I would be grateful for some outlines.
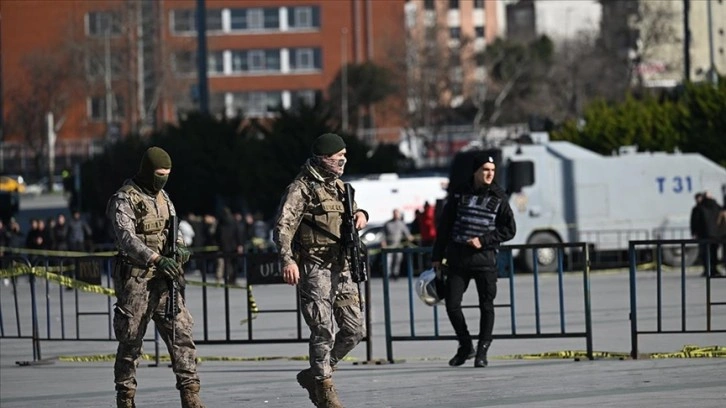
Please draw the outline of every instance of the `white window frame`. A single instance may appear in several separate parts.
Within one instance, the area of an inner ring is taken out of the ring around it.
[[[306,71],[315,69],[315,56],[314,49],[310,48],[299,48],[295,50],[295,70],[301,70]],[[303,60],[308,58],[309,64],[303,64]]]
[[[177,34],[187,34],[196,32],[196,20],[195,11],[192,9],[176,9],[171,11],[171,32]],[[179,14],[184,14],[184,20],[187,20],[188,29],[184,30],[177,30],[177,21],[181,15]]]
[[[312,28],[313,24],[313,12],[312,7],[308,6],[299,6],[294,8],[295,18],[295,29],[304,28],[302,29],[308,28]],[[301,23],[302,19],[306,19],[305,24]]]
[[[266,69],[265,58],[266,60],[265,51],[263,50],[248,50],[248,62],[249,72],[256,72],[265,71]],[[255,64],[255,59],[259,59],[259,66]]]
[[[264,30],[264,8],[251,8],[247,10],[247,30]]]
[[[117,12],[107,10],[109,11],[89,11],[86,15],[86,33],[88,37],[105,37],[105,27],[108,26],[109,30],[109,38],[118,37],[121,35],[120,18]],[[99,32],[92,32],[90,28],[98,26],[103,31]],[[93,25],[92,20],[96,20]],[[114,24],[115,21],[118,24]]]

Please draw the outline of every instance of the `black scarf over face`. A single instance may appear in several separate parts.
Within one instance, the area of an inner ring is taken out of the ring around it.
[[[156,169],[171,169],[171,159],[167,152],[160,148],[156,147],[152,147],[147,150],[142,159],[139,170],[133,180],[145,192],[152,195],[158,194],[164,187],[168,179],[168,175],[156,175]]]

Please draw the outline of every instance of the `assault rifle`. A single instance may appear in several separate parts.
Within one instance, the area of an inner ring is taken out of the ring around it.
[[[175,279],[171,279],[167,281],[168,291],[169,292],[164,314],[165,319],[172,322],[172,344],[175,344],[175,316],[179,313],[178,298],[180,289],[179,286],[179,281]],[[166,256],[175,259],[177,249],[178,223],[177,216],[175,215],[169,218],[168,236],[166,242]]]
[[[355,220],[353,208],[354,198],[354,190],[350,183],[344,183],[344,209],[343,224],[341,230],[341,240],[345,253],[350,262],[351,274],[353,282],[358,283],[368,281],[368,275],[367,252],[365,247],[362,243],[355,225]]]

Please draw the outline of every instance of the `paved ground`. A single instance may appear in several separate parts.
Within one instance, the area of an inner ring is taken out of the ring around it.
[[[341,398],[346,407],[441,407],[464,408],[493,407],[726,407],[726,359],[597,360],[593,361],[553,360],[515,360],[502,358],[514,354],[585,349],[584,339],[495,340],[490,367],[479,370],[468,365],[451,369],[446,362],[457,346],[453,341],[429,341],[401,342],[394,345],[395,364],[365,364],[365,344],[361,344],[352,355],[360,363],[344,362],[334,376]],[[280,357],[262,361],[203,361],[199,367],[205,404],[209,407],[311,407],[304,390],[295,383],[295,373],[308,364],[296,358],[308,353],[305,343],[254,345],[199,345],[200,357]],[[89,407],[113,407],[112,362],[55,362],[49,365],[18,367],[14,362],[33,359],[30,340],[1,339],[0,344],[0,408]],[[593,341],[595,351],[630,352],[630,334],[627,272],[599,273],[592,276]],[[138,407],[179,407],[172,372],[167,366],[149,367],[145,361],[139,369]],[[640,352],[673,352],[687,344],[724,345],[724,333],[640,336]],[[113,354],[114,342],[43,341],[43,358]],[[686,278],[688,328],[705,327],[704,281],[694,269]],[[663,276],[662,326],[679,328],[681,324],[679,276],[670,274]],[[541,330],[547,332],[561,328],[556,302],[550,301],[558,291],[556,276],[542,276],[540,283]],[[386,358],[381,281],[374,279],[371,300],[374,361]],[[653,272],[643,272],[639,277],[639,319],[644,326],[654,326],[657,316],[657,299],[651,291],[657,281]],[[405,279],[391,285],[393,333],[401,336],[409,331],[408,291]],[[516,286],[518,332],[535,330],[533,287],[526,279],[519,279]],[[581,277],[569,276],[564,279],[567,329],[577,331],[582,324],[582,295],[576,289],[581,288]],[[294,321],[278,314],[260,315],[255,321],[256,333],[262,336],[289,338],[295,329]],[[255,295],[260,311],[294,304],[294,292],[287,286],[257,287]],[[416,333],[432,334],[431,310],[416,300]],[[5,331],[13,328],[10,287],[1,286],[0,290]],[[236,323],[243,315],[244,295],[231,296],[235,311],[233,338],[244,339],[247,333]],[[202,338],[199,288],[189,291],[189,303],[197,320],[195,337]],[[219,306],[210,305],[210,339],[222,335],[219,320],[211,320],[224,314]],[[509,312],[499,308],[495,333],[506,333],[510,328]],[[723,306],[713,309],[712,328],[726,328]],[[726,293],[726,279],[712,281],[717,297]],[[439,312],[440,329],[444,335],[450,333],[443,308]],[[508,298],[508,280],[500,280],[499,301]],[[107,331],[106,323],[95,325],[101,336]],[[466,310],[471,325],[475,320],[476,310]],[[464,302],[472,302],[475,289],[470,289]],[[28,285],[20,282],[19,293]],[[99,296],[101,306],[107,301]]]

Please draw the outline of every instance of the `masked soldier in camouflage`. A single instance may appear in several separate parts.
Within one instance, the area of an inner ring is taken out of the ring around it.
[[[312,402],[319,408],[342,408],[332,381],[332,372],[335,365],[355,347],[363,337],[365,331],[361,312],[357,285],[352,281],[349,262],[344,255],[340,240],[344,209],[342,201],[344,187],[340,177],[343,173],[346,153],[345,144],[340,136],[328,133],[317,138],[312,147],[312,157],[308,159],[295,179],[287,188],[281,202],[274,230],[274,239],[280,254],[285,283],[297,286],[300,294],[302,314],[311,331],[310,342],[310,367],[298,373],[297,379],[301,386],[306,389]],[[367,223],[368,214],[354,205],[355,226],[359,229],[364,228]],[[339,332],[334,331],[334,318]]]
[[[114,310],[114,332],[119,343],[114,369],[118,408],[135,408],[134,398],[137,386],[136,367],[142,352],[142,341],[149,322],[152,318],[171,355],[173,370],[176,376],[176,386],[180,391],[183,408],[204,408],[199,396],[200,383],[196,368],[196,349],[192,336],[193,320],[180,294],[178,301],[178,312],[173,319],[165,319],[165,306],[169,295],[168,284],[169,280],[183,283],[182,263],[188,261],[190,253],[183,247],[181,234],[178,238],[178,249],[176,254],[164,254],[168,232],[170,216],[176,215],[173,205],[163,188],[171,172],[171,158],[162,148],[150,147],[142,158],[139,171],[133,179],[127,180],[108,202],[107,215],[113,227],[116,245],[119,253],[113,277],[117,300]]]

